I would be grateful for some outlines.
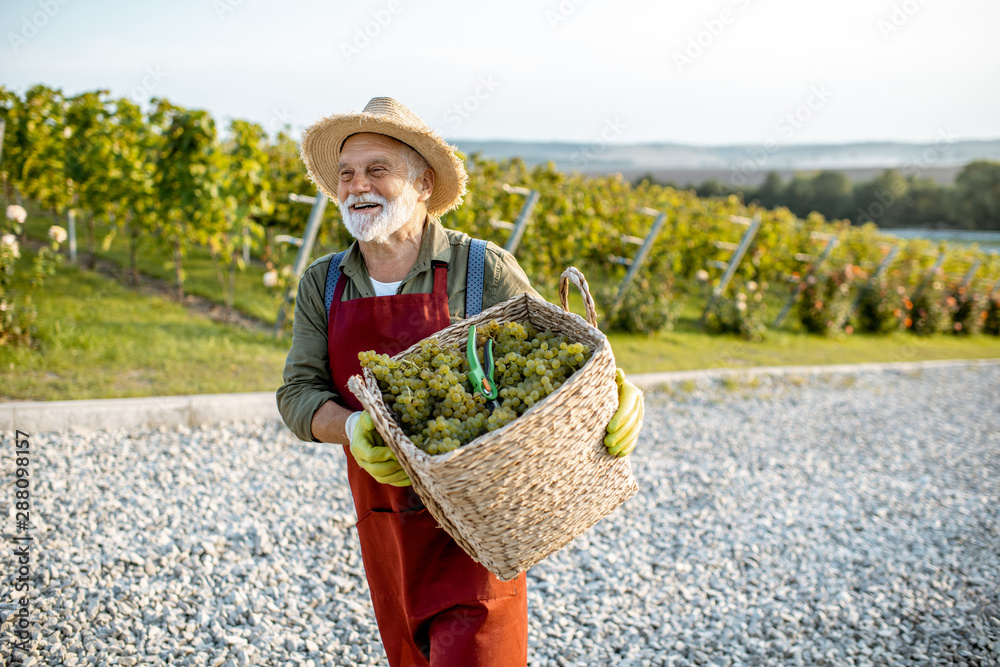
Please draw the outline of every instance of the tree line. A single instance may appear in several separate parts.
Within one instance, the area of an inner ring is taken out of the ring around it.
[[[798,172],[786,181],[776,171],[769,172],[760,187],[737,186],[714,179],[707,180],[693,188],[698,196],[709,197],[741,196],[746,203],[755,203],[766,208],[786,207],[797,216],[804,217],[815,211],[832,220],[847,219],[858,225],[871,222],[882,228],[931,227],[970,230],[1000,230],[1000,162],[979,159],[964,166],[951,185],[943,185],[932,179],[914,174],[906,175],[895,169],[887,169],[872,179],[853,183],[846,174],[838,171]],[[637,180],[656,181],[648,175]],[[662,184],[678,188],[674,182]]]

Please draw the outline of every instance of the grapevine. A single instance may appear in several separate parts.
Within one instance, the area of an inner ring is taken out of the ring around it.
[[[113,99],[105,89],[67,96],[60,91],[40,84],[20,94],[0,85],[0,120],[5,121],[0,181],[8,204],[25,199],[46,210],[86,222],[91,253],[96,252],[95,233],[103,234],[105,251],[116,241],[125,245],[133,283],[138,281],[140,240],[152,240],[171,252],[178,295],[184,291],[184,258],[197,247],[214,257],[224,303],[234,307],[235,275],[242,247],[258,250],[259,259],[280,274],[272,242],[277,235],[304,237],[308,210],[287,197],[313,191],[295,140],[285,130],[270,138],[262,126],[235,119],[226,138],[220,137],[208,112],[180,107],[163,98],[150,99],[147,112],[128,99]],[[1000,257],[975,247],[941,245],[918,239],[903,241],[885,236],[876,224],[828,220],[815,211],[801,219],[786,207],[769,210],[734,195],[701,197],[695,192],[644,181],[631,183],[619,174],[599,176],[562,172],[552,163],[530,166],[520,159],[493,160],[474,154],[460,155],[470,176],[464,205],[442,217],[443,225],[504,246],[509,233],[495,222],[515,219],[524,201],[502,186],[508,184],[535,190],[540,197],[517,253],[517,261],[538,291],[554,290],[564,267],[575,265],[615,290],[627,271],[615,258],[635,255],[630,237],[644,238],[651,227],[647,207],[667,214],[667,222],[653,244],[636,282],[650,284],[637,308],[649,308],[654,319],[670,318],[670,310],[656,303],[668,291],[659,276],[669,276],[676,295],[695,296],[695,280],[717,285],[743,230],[731,220],[760,216],[762,225],[732,277],[732,285],[798,283],[810,273],[819,281],[846,263],[875,271],[889,245],[900,244],[900,252],[885,272],[892,285],[913,294],[940,254],[946,255],[939,269],[952,278],[963,276],[978,262],[969,290],[980,303],[988,297],[1000,271]],[[320,254],[345,248],[352,241],[342,224],[323,224],[315,249]],[[825,312],[844,299],[812,299],[817,312],[806,317],[837,324],[844,313]],[[824,247],[819,235],[838,239],[828,258],[812,270]],[[892,309],[893,318],[906,317],[899,306]],[[975,317],[962,330],[979,328]],[[919,313],[907,313],[913,322],[921,321]],[[21,243],[27,243],[26,228],[20,230]],[[848,293],[861,286],[851,279]]]

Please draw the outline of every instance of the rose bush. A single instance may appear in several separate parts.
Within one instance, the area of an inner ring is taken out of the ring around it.
[[[907,330],[918,335],[931,335],[947,330],[950,320],[950,313],[947,308],[945,302],[944,284],[938,280],[932,280],[919,289],[912,297],[904,300],[904,304],[907,312],[904,324]]]
[[[35,343],[37,312],[32,303],[32,295],[43,283],[46,277],[53,274],[64,258],[58,251],[59,245],[66,240],[66,232],[61,227],[51,226],[48,233],[51,243],[39,249],[31,264],[31,276],[26,286],[15,289],[14,279],[21,254],[19,243],[13,233],[4,233],[0,238],[0,345],[29,345]],[[25,221],[24,209],[18,206],[8,206],[7,217],[17,230]]]
[[[858,303],[853,316],[856,330],[865,333],[883,334],[902,329],[904,317],[904,307],[903,300],[906,289],[901,285],[896,285],[884,274],[866,282],[859,288]]]
[[[851,286],[856,279],[866,279],[867,275],[859,268],[849,263],[838,266],[831,266],[809,277],[803,287],[802,294],[796,305],[799,319],[803,326],[808,332],[832,336],[839,332],[848,314],[851,303]]]
[[[964,335],[980,333],[983,329],[988,314],[987,310],[989,305],[987,295],[973,290],[968,286],[957,284],[949,287],[946,299],[946,305],[951,315],[951,332]]]
[[[732,296],[720,295],[712,304],[706,316],[706,329],[714,333],[734,333],[746,340],[758,342],[763,339],[767,328],[765,317],[767,309],[764,296],[767,288],[767,283],[758,284],[754,281],[749,281],[732,291]]]
[[[610,284],[597,292],[594,296],[596,304],[605,315],[605,323],[608,329],[629,333],[651,335],[659,331],[672,329],[684,303],[675,292],[673,278],[664,272],[654,276],[638,275],[626,289],[620,306],[612,313],[610,312],[618,292],[618,285]]]
[[[983,332],[995,336],[1000,336],[1000,293],[996,293],[989,297],[984,323]]]

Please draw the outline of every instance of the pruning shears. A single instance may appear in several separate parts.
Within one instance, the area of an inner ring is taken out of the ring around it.
[[[473,390],[473,394],[479,393],[489,400],[489,408],[491,413],[498,405],[496,400],[499,390],[494,377],[495,369],[493,354],[493,339],[487,338],[484,349],[484,359],[486,363],[485,372],[479,360],[476,345],[476,325],[471,325],[469,332],[467,346],[467,358],[470,369],[468,378]]]

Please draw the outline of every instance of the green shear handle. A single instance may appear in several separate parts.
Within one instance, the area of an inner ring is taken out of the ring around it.
[[[474,393],[479,393],[491,401],[497,398],[499,389],[494,378],[493,340],[488,338],[485,345],[484,356],[486,363],[486,369],[485,373],[478,357],[476,347],[476,326],[472,325],[469,331],[467,347],[467,358],[470,369],[468,377]]]

